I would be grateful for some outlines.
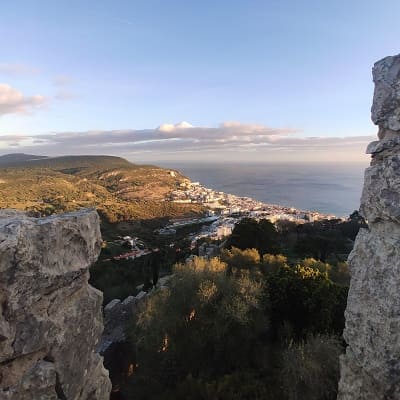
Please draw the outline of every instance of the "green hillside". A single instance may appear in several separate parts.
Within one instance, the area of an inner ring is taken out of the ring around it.
[[[135,219],[151,219],[165,217],[179,216],[198,212],[201,208],[190,205],[180,205],[164,201],[165,195],[176,188],[186,178],[177,171],[172,171],[149,165],[139,165],[133,164],[122,158],[110,156],[69,156],[49,158],[40,158],[35,156],[18,154],[13,157],[9,155],[0,157],[0,207],[27,210],[37,215],[48,215],[53,213],[70,211],[83,207],[96,207],[105,222],[117,222]]]

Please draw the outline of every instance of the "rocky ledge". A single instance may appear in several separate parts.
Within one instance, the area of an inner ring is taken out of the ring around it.
[[[109,398],[111,386],[107,371],[103,368],[103,360],[95,351],[103,329],[101,305],[103,294],[88,284],[89,267],[98,257],[101,245],[101,238],[98,215],[93,209],[44,218],[31,218],[26,213],[9,210],[0,210],[0,400],[11,400],[59,399],[66,400],[105,400]]]
[[[352,275],[346,312],[346,323],[344,337],[348,345],[346,355],[342,358],[338,400],[391,400],[400,399],[400,55],[392,57],[388,57],[376,63],[373,69],[375,89],[372,111],[372,121],[379,126],[379,141],[372,143],[368,148],[367,152],[372,155],[371,165],[366,171],[360,211],[368,223],[368,229],[361,229],[349,258],[350,271]]]

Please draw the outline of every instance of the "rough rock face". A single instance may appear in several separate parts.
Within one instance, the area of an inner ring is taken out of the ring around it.
[[[381,140],[370,144],[367,151],[372,157],[371,165],[366,171],[360,211],[368,223],[368,229],[362,229],[357,237],[354,249],[348,258],[352,275],[346,313],[346,325],[344,337],[348,345],[345,355],[342,360],[338,400],[389,400],[400,399],[400,55],[392,57],[388,57],[376,63],[373,69],[373,76],[375,84],[374,102],[372,108],[372,119],[379,127],[379,136]]]
[[[30,218],[25,213],[9,210],[0,210],[0,400],[48,400],[52,399],[71,400],[105,400],[109,398],[111,384],[101,358],[95,351],[103,329],[101,308],[102,294],[88,284],[88,268],[97,258],[100,250],[101,240],[98,214],[92,209],[46,218]]]
[[[372,121],[379,126],[380,130],[387,129],[387,130],[398,131],[400,130],[400,69],[399,56],[391,56],[385,58],[374,65],[373,72],[373,78],[375,85],[374,101],[372,108]]]

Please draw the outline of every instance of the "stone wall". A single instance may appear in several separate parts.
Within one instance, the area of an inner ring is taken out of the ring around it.
[[[15,400],[57,399],[66,400],[109,400],[111,384],[102,359],[95,351],[103,330],[102,315],[102,294],[88,284],[89,267],[98,257],[101,245],[99,218],[94,209],[39,219],[28,217],[25,213],[9,210],[0,210],[0,400]]]
[[[104,308],[104,329],[102,337],[97,349],[97,351],[107,359],[110,357],[108,350],[113,344],[125,342],[127,341],[127,331],[129,323],[132,321],[132,316],[137,313],[139,308],[143,306],[148,296],[152,294],[156,290],[161,290],[165,289],[169,281],[173,275],[171,274],[166,276],[159,278],[156,286],[151,291],[147,292],[143,291],[143,285],[137,286],[140,291],[136,296],[129,296],[122,301],[119,299],[112,299]]]
[[[392,57],[388,57],[376,63],[373,69],[375,89],[372,111],[372,121],[379,126],[379,141],[373,142],[368,146],[367,152],[372,156],[371,165],[365,172],[365,179],[360,208],[361,213],[368,222],[368,229],[362,229],[357,237],[354,248],[349,257],[351,280],[346,314],[346,325],[344,337],[348,345],[346,355],[342,358],[338,400],[389,400],[400,399],[400,55]]]

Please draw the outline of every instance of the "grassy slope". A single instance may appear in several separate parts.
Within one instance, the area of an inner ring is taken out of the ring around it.
[[[175,177],[167,170],[153,166],[135,165],[119,157],[103,156],[68,156],[30,161],[12,162],[2,165],[0,169],[0,208],[16,208],[44,214],[74,210],[83,207],[96,207],[106,222],[116,222],[137,219],[149,220],[166,217],[189,215],[200,211],[199,207],[192,205],[180,205],[163,201],[165,195],[186,178],[177,172]]]

